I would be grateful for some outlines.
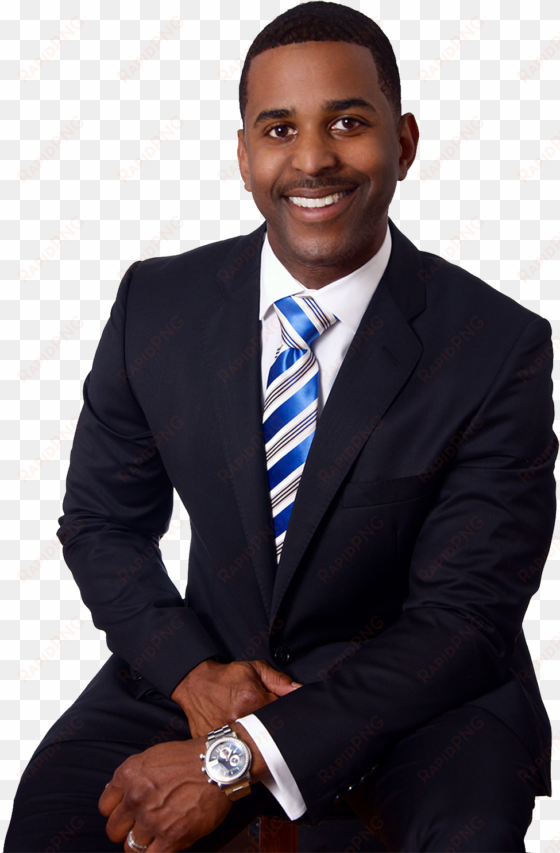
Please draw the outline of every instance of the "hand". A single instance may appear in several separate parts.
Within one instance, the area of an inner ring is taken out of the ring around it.
[[[189,672],[173,691],[170,698],[181,706],[188,719],[192,738],[199,737],[227,723],[231,725],[237,718],[250,714],[272,701],[291,692],[301,686],[287,675],[276,670],[265,661],[238,661],[227,664],[221,664],[211,660],[206,660]]]
[[[108,837],[115,842],[125,842],[128,831],[132,829],[134,840],[141,845],[149,845],[145,853],[171,853],[183,850],[201,837],[213,831],[224,819],[232,805],[227,795],[215,784],[208,784],[208,777],[201,772],[202,762],[198,755],[206,751],[205,737],[192,740],[161,743],[130,757],[118,767],[99,800],[99,811],[108,818],[106,829]],[[126,842],[123,849],[134,853]]]

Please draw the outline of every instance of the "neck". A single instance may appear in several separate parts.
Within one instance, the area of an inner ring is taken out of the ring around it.
[[[379,251],[385,239],[388,225],[388,218],[386,215],[381,223],[376,223],[374,235],[368,244],[356,251],[352,246],[346,251],[342,250],[337,259],[332,262],[320,263],[303,259],[295,255],[293,251],[285,247],[283,242],[277,240],[275,232],[267,227],[268,240],[273,251],[278,259],[293,277],[307,288],[312,289],[319,289],[353,272],[361,267]]]

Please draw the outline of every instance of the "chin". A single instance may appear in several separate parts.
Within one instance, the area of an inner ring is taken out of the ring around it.
[[[332,246],[318,245],[314,243],[311,247],[303,241],[299,244],[290,246],[292,253],[296,256],[300,263],[317,266],[334,266],[339,262],[340,256],[340,245],[336,244]]]

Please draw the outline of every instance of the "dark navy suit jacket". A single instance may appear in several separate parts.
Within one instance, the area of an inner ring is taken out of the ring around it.
[[[64,555],[97,627],[105,631],[109,648],[167,697],[189,670],[205,659],[265,659],[304,684],[303,688],[255,712],[273,735],[300,788],[312,820],[320,820],[347,786],[365,774],[394,743],[432,718],[465,703],[486,708],[508,725],[530,749],[543,793],[550,795],[550,726],[521,627],[531,596],[537,591],[553,531],[556,505],[553,469],[558,443],[553,431],[551,328],[547,321],[459,267],[416,248],[391,222],[392,250],[388,266],[370,302],[322,412],[302,476],[278,568],[276,562],[262,428],[259,299],[260,251],[266,223],[249,235],[217,242],[179,255],[133,263],[124,276],[83,390],[84,402],[74,440],[58,537],[64,544]],[[187,586],[184,599],[166,573],[158,543],[170,525],[174,486],[187,510],[192,529]]]

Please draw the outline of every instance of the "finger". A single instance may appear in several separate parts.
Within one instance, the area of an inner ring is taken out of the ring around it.
[[[278,696],[283,696],[302,686],[300,683],[296,682],[287,674],[275,669],[264,660],[250,662],[260,677],[263,684],[266,690]]]
[[[116,843],[125,841],[128,831],[133,827],[136,821],[136,817],[132,811],[124,806],[124,802],[121,802],[110,815],[107,821],[105,829],[106,833],[110,840]]]
[[[154,840],[153,833],[151,833],[145,829],[144,830],[140,824],[135,823],[127,833],[127,835],[124,846],[125,853],[137,853],[139,852],[129,845],[129,832],[131,832],[133,841],[138,845],[147,847],[147,849],[151,849],[150,846]],[[147,850],[143,852],[147,853]]]
[[[144,853],[173,853],[174,850],[179,851],[184,850],[187,845],[184,839],[179,846],[172,847],[169,842],[161,838],[155,838]],[[137,851],[133,851],[132,853],[137,853]],[[189,842],[193,844],[193,841]]]
[[[108,817],[119,804],[121,802],[123,795],[123,790],[111,781],[106,785],[104,790],[99,799],[98,804],[99,811],[105,816]]]

